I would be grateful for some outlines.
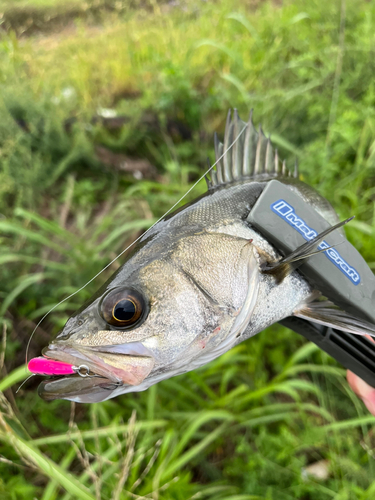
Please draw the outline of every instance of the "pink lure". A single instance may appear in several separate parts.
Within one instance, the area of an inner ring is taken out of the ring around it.
[[[67,375],[75,373],[75,370],[73,369],[73,365],[59,361],[41,357],[37,357],[30,360],[28,364],[28,370],[34,374],[45,375]]]

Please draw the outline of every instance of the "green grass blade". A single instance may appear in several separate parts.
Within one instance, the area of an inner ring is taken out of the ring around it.
[[[96,437],[106,437],[121,434],[128,431],[129,427],[129,424],[115,425],[103,427],[93,430],[71,431],[67,437],[67,433],[49,436],[33,440],[33,446],[40,446],[67,442],[67,441],[71,439],[73,440],[82,437],[82,439],[93,439]],[[151,422],[143,422],[139,421],[135,423],[134,427],[135,433],[141,430],[154,429],[152,430],[159,429],[166,427],[168,421],[164,420],[155,420]]]
[[[25,290],[29,287],[37,283],[50,276],[50,274],[41,272],[42,273],[37,273],[26,277],[8,294],[3,302],[2,306],[0,308],[0,316],[3,316],[13,301]]]
[[[32,445],[19,437],[8,426],[8,430],[7,434],[0,435],[1,440],[6,441],[18,451],[20,455],[26,457],[24,458],[33,463],[39,470],[44,475],[55,481],[75,498],[81,500],[95,500],[95,497],[82,485],[78,482],[76,478],[55,463],[44,455]]]
[[[365,416],[347,420],[330,423],[320,427],[319,430],[326,431],[332,431],[343,430],[358,427],[363,425],[367,425],[367,424],[375,426],[375,416],[369,415]]]
[[[175,472],[181,468],[199,454],[222,434],[228,426],[227,422],[225,422],[216,429],[209,434],[204,437],[198,444],[192,447],[186,452],[178,458],[174,460],[172,464],[165,470],[161,477],[163,479],[172,476]]]
[[[59,483],[55,480],[51,480],[45,489],[41,500],[56,500],[58,493]],[[66,454],[62,460],[60,466],[62,470],[66,470],[70,465],[76,455],[75,448],[71,447]]]
[[[0,392],[4,392],[7,389],[13,385],[22,381],[26,379],[30,374],[25,365],[22,365],[14,370],[5,377],[0,381]]]
[[[15,234],[26,238],[30,240],[57,251],[60,254],[70,254],[71,251],[54,242],[49,238],[35,231],[28,229],[23,226],[11,221],[0,221],[0,231],[7,233]]]

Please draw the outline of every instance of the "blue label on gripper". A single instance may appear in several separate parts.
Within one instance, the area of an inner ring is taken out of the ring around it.
[[[271,205],[271,210],[301,234],[306,241],[310,241],[318,235],[317,231],[308,226],[306,222],[300,217],[296,213],[293,207],[284,200],[280,199]],[[316,247],[320,250],[328,249],[323,252],[326,256],[342,273],[346,275],[354,285],[358,285],[361,281],[359,273],[343,259],[339,252],[333,248],[328,248],[331,246],[324,240]]]

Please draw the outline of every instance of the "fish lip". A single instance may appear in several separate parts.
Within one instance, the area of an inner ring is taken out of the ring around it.
[[[86,355],[81,351],[72,346],[68,346],[57,343],[53,343],[42,350],[43,356],[57,361],[61,361],[73,365],[76,373],[82,377],[99,375],[103,376],[109,380],[117,382],[121,380],[109,373],[101,373],[104,371],[100,367],[98,361]],[[80,372],[80,367],[85,367],[87,370],[87,374]],[[69,377],[72,375],[67,375],[63,377]]]
[[[133,385],[137,385],[147,377],[156,362],[152,352],[140,342],[132,342],[114,345],[93,346],[54,341],[42,351],[43,355],[54,360],[68,363],[72,365],[77,373],[83,377],[99,376],[117,384]],[[112,357],[118,355],[120,360],[124,360],[124,368],[116,366],[105,361],[108,355]]]
[[[98,374],[102,370],[98,367],[98,363],[74,348],[54,342],[47,347],[43,349],[42,354],[51,359],[68,363],[73,365],[76,370],[75,374],[60,376],[54,376],[42,381],[38,388],[38,394],[43,400],[48,401],[59,399],[65,399],[81,403],[97,402],[105,400],[117,387],[121,387],[124,384],[116,377],[112,376],[109,370],[102,374]],[[80,373],[80,367],[85,367],[88,373],[84,374]]]
[[[57,399],[64,399],[84,403],[89,403],[103,401],[111,397],[113,391],[123,388],[140,385],[153,369],[155,365],[155,358],[150,350],[139,342],[133,342],[103,346],[87,346],[59,341],[54,341],[42,351],[44,356],[57,361],[61,361],[73,365],[76,373],[47,379],[40,384],[38,391],[39,396],[46,401]]]

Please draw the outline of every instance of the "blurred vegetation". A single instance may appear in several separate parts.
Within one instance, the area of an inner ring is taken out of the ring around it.
[[[222,132],[228,107],[237,107],[244,118],[254,106],[255,116],[290,163],[298,156],[303,177],[333,203],[341,218],[357,215],[347,229],[348,236],[374,269],[375,152],[375,4],[364,0],[320,1],[194,1],[92,2],[44,0],[2,0],[0,132],[0,325],[3,330],[0,391],[0,499],[160,499],[369,500],[375,497],[374,420],[347,387],[343,369],[325,354],[278,324],[199,370],[163,382],[142,393],[131,394],[99,404],[74,406],[64,400],[45,404],[36,396],[37,376],[15,393],[18,384],[26,378],[24,364],[26,345],[35,323],[52,307],[91,278],[178,199],[205,168],[207,154],[213,159],[212,131]],[[57,307],[41,325],[31,343],[29,356],[37,356],[66,320],[121,263],[122,259],[77,295]],[[309,465],[323,461],[327,477],[321,479],[309,474]],[[189,199],[205,191],[200,184]]]

